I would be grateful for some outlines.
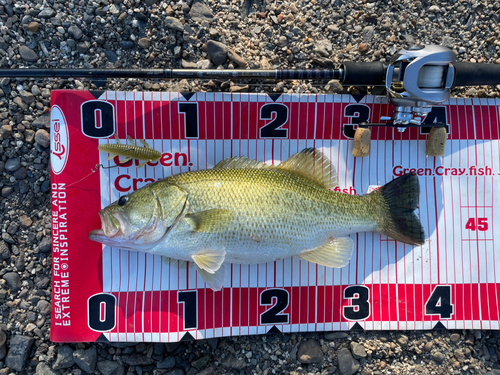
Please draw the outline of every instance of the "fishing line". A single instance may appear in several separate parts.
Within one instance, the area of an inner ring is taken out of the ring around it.
[[[119,164],[115,164],[117,165],[107,167],[102,164],[96,164],[94,168],[91,169],[91,172],[79,180],[70,184],[66,186],[67,188],[72,186],[84,180],[96,172],[100,169],[109,169],[118,167],[122,166],[128,162],[129,161],[126,161]]]

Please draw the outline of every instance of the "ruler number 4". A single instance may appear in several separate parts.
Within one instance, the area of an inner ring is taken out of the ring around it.
[[[454,307],[451,301],[451,285],[436,285],[425,305],[425,315],[439,315],[439,319],[450,319],[454,313]]]

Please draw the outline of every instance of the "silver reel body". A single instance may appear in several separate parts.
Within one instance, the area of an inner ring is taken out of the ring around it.
[[[455,75],[453,64],[455,60],[455,55],[453,51],[443,46],[428,45],[424,47],[413,47],[408,50],[401,50],[391,59],[386,75],[386,88],[390,103],[394,105],[394,112],[392,118],[381,118],[381,120],[392,120],[394,125],[404,125],[397,130],[403,131],[405,125],[421,125],[423,121],[434,105],[442,103],[449,98]]]

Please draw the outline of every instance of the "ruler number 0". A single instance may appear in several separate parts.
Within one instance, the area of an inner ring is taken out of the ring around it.
[[[347,287],[344,291],[344,298],[351,300],[351,306],[343,306],[343,313],[344,317],[348,320],[362,320],[367,319],[370,315],[371,311],[371,305],[369,301],[370,297],[370,290],[365,286],[358,285]]]
[[[439,315],[440,319],[450,319],[454,312],[454,307],[451,301],[451,285],[436,285],[425,305],[425,315]]]

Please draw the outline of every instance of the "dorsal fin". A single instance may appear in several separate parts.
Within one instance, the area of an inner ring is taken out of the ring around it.
[[[337,176],[335,168],[330,161],[320,150],[313,148],[307,148],[292,156],[287,160],[281,163],[277,168],[284,170],[294,175],[308,180],[325,189],[333,189],[338,185]]]
[[[234,157],[230,158],[220,161],[213,169],[259,169],[268,167],[262,162],[254,160],[244,157]]]

